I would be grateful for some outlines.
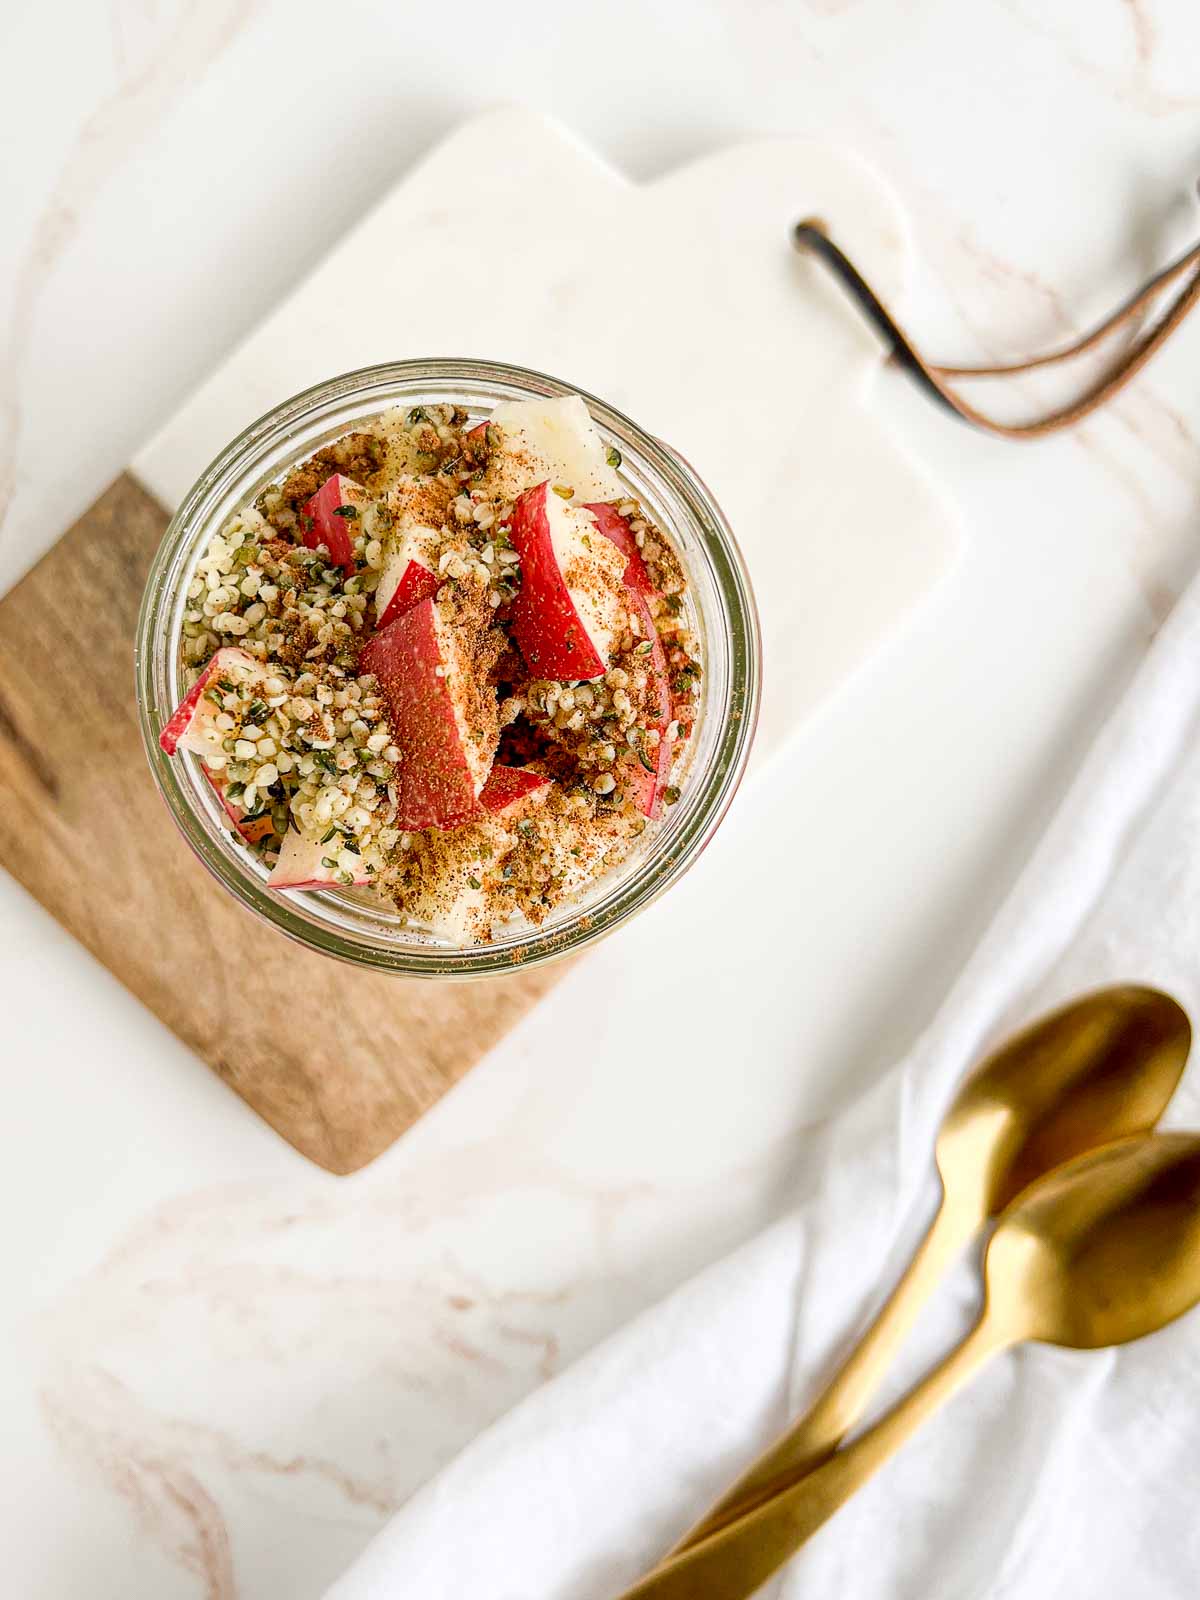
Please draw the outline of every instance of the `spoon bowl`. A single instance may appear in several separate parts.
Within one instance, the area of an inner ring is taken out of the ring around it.
[[[1168,1132],[1151,1138],[1133,1138],[1081,1157],[1035,1185],[1002,1218],[990,1242],[985,1260],[988,1306],[987,1317],[1012,1340],[1031,1339],[1080,1350],[1123,1344],[1163,1327],[1200,1302],[1200,1135]]]
[[[994,1051],[964,1082],[947,1111],[934,1150],[944,1188],[972,1198],[977,1217],[997,1216],[1031,1182],[1084,1152],[1153,1129],[1177,1087],[1191,1048],[1191,1026],[1186,1012],[1168,993],[1140,985],[1113,985],[1087,995],[1038,1020]]]

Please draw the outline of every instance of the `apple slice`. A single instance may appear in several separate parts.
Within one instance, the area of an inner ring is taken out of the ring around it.
[[[570,504],[547,481],[521,495],[514,506],[510,537],[521,558],[521,587],[512,610],[513,633],[533,677],[571,681],[595,679],[604,674],[623,624],[625,559],[607,539],[597,538],[595,521],[589,513]]]
[[[614,505],[604,502],[592,502],[582,508],[592,513],[601,532],[622,551],[626,558],[623,580],[627,586],[645,595],[655,594],[655,589],[629,520],[618,512]]]
[[[203,755],[220,749],[223,737],[214,720],[222,708],[206,697],[206,691],[222,678],[237,685],[261,683],[269,674],[265,666],[246,652],[236,647],[222,647],[214,653],[195,684],[164,727],[159,740],[161,748],[171,757],[181,748]]]
[[[350,872],[355,887],[369,886],[374,875],[366,872],[366,861],[362,858],[341,850],[336,839],[323,844],[323,834],[289,828],[284,837],[279,856],[267,880],[268,886],[273,889],[311,890],[332,886],[347,887],[341,874]]]
[[[500,402],[488,420],[500,428],[499,448],[492,452],[487,475],[491,488],[505,500],[514,500],[521,493],[547,479],[573,488],[578,502],[618,500],[627,492],[609,460],[609,449],[598,432],[580,395],[559,397]]]
[[[648,601],[657,594],[629,521],[610,504],[593,502],[584,508],[594,515],[598,530],[625,555],[624,582],[627,586],[629,609],[638,615],[641,625],[641,639],[653,641],[651,649],[644,658],[654,710],[646,725],[660,734],[658,745],[641,753],[630,783],[633,799],[644,815],[653,819],[661,813],[663,791],[668,786],[673,756],[673,744],[667,734],[674,714],[666,656]]]
[[[377,594],[377,605],[382,604],[383,610],[379,614],[378,629],[382,630],[421,601],[434,595],[441,583],[435,574],[414,559],[396,556],[385,565]]]
[[[487,781],[479,796],[479,803],[482,810],[502,818],[509,814],[522,802],[549,789],[552,779],[527,769],[495,764],[492,769]]]
[[[315,495],[302,504],[299,512],[302,541],[307,548],[315,549],[322,545],[328,549],[331,562],[350,572],[355,571],[354,533],[372,501],[360,484],[340,473],[334,473]]]
[[[244,807],[229,798],[228,791],[229,783],[225,772],[214,772],[202,761],[202,770],[215,791],[223,808],[239,834],[249,843],[257,843],[274,832],[273,818],[268,814],[259,815],[248,822],[244,820],[248,814]]]
[[[459,946],[487,938],[493,916],[503,917],[509,908],[503,898],[497,906],[496,885],[503,880],[504,864],[518,838],[517,827],[544,803],[553,785],[549,778],[524,769],[495,766],[480,796],[477,811],[470,824],[440,837],[431,848],[428,838],[417,842],[407,860],[416,870],[406,879],[401,901],[404,911],[439,937]]]
[[[376,676],[386,701],[392,737],[402,753],[395,780],[396,825],[404,829],[450,828],[469,820],[478,810],[478,798],[487,778],[499,739],[498,710],[495,691],[484,681],[494,653],[489,641],[490,613],[481,590],[473,596],[459,596],[444,605],[429,596],[369,640],[359,659],[359,672]]]
[[[388,542],[388,551],[376,592],[377,630],[380,631],[421,601],[434,595],[442,582],[434,569],[439,536],[436,530],[406,517],[401,512],[400,527]]]

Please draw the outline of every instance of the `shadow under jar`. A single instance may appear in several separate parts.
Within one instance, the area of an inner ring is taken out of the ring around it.
[[[414,977],[463,979],[527,968],[571,954],[611,932],[654,900],[683,874],[710,840],[729,806],[748,760],[759,704],[762,648],[746,567],[727,523],[706,486],[677,454],[600,400],[540,373],[493,362],[441,359],[406,361],[366,368],[322,383],[284,402],[248,427],[214,460],[185,497],[164,535],[149,575],[138,624],[135,657],[140,726],[151,770],[178,827],[205,865],[245,907],[310,948],[371,969]],[[228,518],[318,449],[394,406],[448,403],[482,420],[500,401],[581,394],[604,441],[622,453],[621,478],[675,547],[688,577],[686,609],[704,667],[693,735],[678,759],[679,800],[637,842],[630,854],[595,880],[576,900],[558,905],[537,928],[524,919],[502,926],[489,944],[456,947],[423,931],[375,892],[338,888],[282,892],[266,887],[267,870],[228,827],[218,798],[195,755],[168,757],[158,745],[162,729],[185,693],[186,677],[180,646],[188,588],[210,540]]]

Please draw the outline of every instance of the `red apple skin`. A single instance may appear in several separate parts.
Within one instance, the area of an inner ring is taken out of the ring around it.
[[[624,577],[626,585],[643,594],[653,594],[655,590],[643,557],[638,547],[629,519],[621,515],[610,502],[589,503],[582,508],[594,514],[599,531],[620,549],[626,555],[627,561]]]
[[[640,617],[642,638],[652,640],[652,648],[645,660],[655,702],[655,715],[648,725],[660,733],[660,742],[653,752],[646,752],[646,759],[652,762],[654,770],[648,772],[639,759],[631,781],[632,796],[640,811],[650,819],[661,815],[663,793],[669,782],[673,750],[667,731],[674,714],[666,657],[648,601],[656,592],[628,520],[609,503],[591,503],[584,508],[595,514],[598,530],[620,548],[627,558],[624,580],[629,591],[630,609]]]
[[[495,764],[479,797],[479,808],[492,814],[501,814],[511,806],[541,790],[549,787],[552,779],[525,769]]]
[[[359,513],[366,497],[363,487],[343,474],[333,474],[319,491],[300,507],[302,541],[307,548],[316,549],[322,544],[328,549],[331,562],[352,573],[357,568],[353,544],[353,532],[357,519],[337,516],[337,508],[352,505]]]
[[[376,635],[365,645],[359,660],[359,673],[376,675],[387,703],[392,737],[403,753],[395,781],[397,807],[395,825],[404,829],[451,828],[469,820],[477,810],[477,792],[462,744],[448,684],[436,669],[444,666],[438,636],[433,598],[426,598]]]
[[[179,740],[188,728],[201,697],[215,668],[215,655],[197,681],[162,730],[159,740],[160,746],[169,757],[177,754]]]
[[[554,552],[547,510],[547,498],[553,491],[549,481],[524,492],[515,503],[511,523],[511,539],[521,558],[521,587],[512,610],[513,629],[521,652],[534,677],[563,681],[588,680],[603,676],[607,665],[595,648],[574,605]]]
[[[227,797],[227,781],[223,773],[215,773],[202,761],[202,770],[215,792],[226,814],[235,825],[239,823],[244,811]]]
[[[222,647],[216,651],[201,673],[195,684],[164,726],[159,739],[160,746],[168,756],[175,756],[180,740],[188,730],[204,693],[212,678],[234,662],[261,670],[261,664],[246,652],[234,647]]]
[[[440,580],[433,572],[414,560],[410,560],[377,625],[377,631],[381,631],[422,601],[432,597],[440,586]]]

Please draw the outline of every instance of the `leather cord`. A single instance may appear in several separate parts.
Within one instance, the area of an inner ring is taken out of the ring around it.
[[[816,218],[796,223],[792,237],[797,250],[816,256],[839,281],[889,347],[891,357],[930,398],[966,422],[997,437],[1034,440],[1081,421],[1123,389],[1163,345],[1200,298],[1200,242],[1189,249],[1154,276],[1086,335],[1063,348],[1016,363],[986,366],[955,366],[932,363],[922,354],[853,263],[831,239],[824,224]],[[1175,294],[1163,311],[1133,338],[1114,365],[1074,401],[1028,423],[1009,424],[997,420],[962,398],[951,380],[1009,377],[1064,362],[1092,349],[1123,328],[1135,326],[1162,292],[1177,286]]]

